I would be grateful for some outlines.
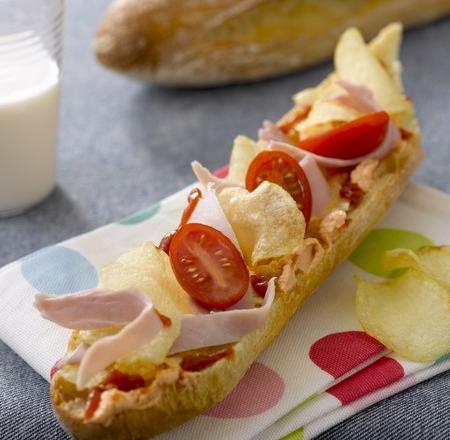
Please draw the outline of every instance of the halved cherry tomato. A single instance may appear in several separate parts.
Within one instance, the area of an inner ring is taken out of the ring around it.
[[[240,253],[231,240],[219,231],[209,226],[196,223],[190,223],[181,226],[172,238],[169,253],[172,266],[176,277],[180,284],[191,297],[207,309],[225,309],[239,301],[246,294],[249,284],[249,274],[248,269]]]
[[[257,187],[266,180],[279,185],[291,195],[297,204],[298,208],[302,211],[307,223],[311,216],[312,200],[311,189],[307,177],[298,162],[286,153],[279,151],[263,151],[256,156],[249,166],[246,177],[246,187],[249,191],[253,191]]]
[[[377,148],[382,142],[387,132],[389,121],[389,115],[383,111],[369,114],[347,123],[341,125],[334,129],[329,130],[321,134],[307,138],[299,142],[298,146],[303,149],[318,155],[331,158],[342,159],[353,159],[368,154]]]
[[[188,205],[185,209],[182,215],[182,217],[180,223],[182,225],[188,222],[190,217],[192,214],[200,198],[202,198],[202,194],[200,189],[199,188],[195,188],[189,193],[188,198]]]

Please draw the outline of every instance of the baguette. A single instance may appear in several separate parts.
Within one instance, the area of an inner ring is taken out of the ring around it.
[[[408,26],[426,22],[448,14],[450,10],[450,0],[423,0],[420,8],[409,0],[366,0],[362,1],[327,0],[319,2],[311,0],[215,0],[207,3],[197,0],[115,0],[106,12],[99,26],[95,42],[95,52],[100,63],[119,72],[168,86],[199,87],[251,81],[275,76],[298,70],[327,59],[331,54],[338,37],[350,24],[359,27],[366,37],[373,37],[380,28],[393,21],[399,21]]]
[[[75,438],[82,440],[102,439],[129,440],[146,439],[171,429],[204,412],[229,394],[259,355],[273,340],[303,302],[343,260],[347,258],[383,216],[401,192],[421,160],[420,133],[415,120],[410,100],[403,96],[406,114],[396,116],[399,125],[412,128],[402,130],[404,135],[399,148],[395,148],[379,165],[383,171],[365,192],[359,204],[349,212],[345,223],[331,241],[321,238],[321,250],[316,261],[308,270],[295,272],[295,282],[281,284],[283,273],[279,279],[276,296],[264,325],[228,346],[232,347],[232,356],[228,356],[199,371],[185,371],[177,364],[171,364],[169,360],[158,366],[151,381],[144,387],[127,392],[118,391],[109,396],[92,418],[86,418],[85,413],[86,402],[90,391],[89,387],[78,390],[73,378],[77,371],[77,365],[67,365],[53,376],[51,383],[51,396],[55,412],[63,425]],[[384,46],[386,33],[381,35],[381,39],[372,43],[371,50],[379,53],[382,47],[388,47],[387,53],[395,53],[399,28],[395,25],[387,30],[391,44]],[[350,37],[359,38],[356,30],[349,30],[338,48],[336,61],[337,69],[323,84],[343,72],[342,59],[348,60],[343,52]],[[71,352],[81,344],[80,332],[74,331],[68,347]],[[305,98],[305,94],[296,96],[297,106],[280,120],[280,125],[290,119],[298,110],[299,102]],[[264,265],[263,270],[280,273],[278,266]],[[310,234],[314,235],[314,222],[310,221]],[[194,350],[197,354],[207,352],[208,348]],[[389,77],[393,85],[397,79]],[[387,95],[388,102],[396,102]],[[352,44],[351,49],[356,53],[355,48]],[[382,100],[382,91],[378,98]]]

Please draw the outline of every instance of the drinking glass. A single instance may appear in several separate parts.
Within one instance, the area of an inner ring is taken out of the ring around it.
[[[56,170],[56,152],[58,117],[60,72],[62,43],[62,31],[64,7],[64,0],[0,0],[0,217],[6,217],[20,213],[42,201],[54,189]]]

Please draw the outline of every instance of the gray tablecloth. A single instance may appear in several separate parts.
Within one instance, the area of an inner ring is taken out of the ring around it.
[[[92,53],[93,32],[107,0],[67,2],[65,34],[66,35],[60,132],[58,188],[43,204],[23,216],[0,221],[0,266],[44,246],[89,230],[122,217],[155,201],[181,188],[194,180],[188,164],[194,158],[200,158],[205,165],[215,169],[227,162],[231,142],[238,132],[254,136],[263,118],[275,119],[290,107],[290,96],[299,89],[313,85],[327,74],[332,66],[328,64],[297,74],[252,85],[202,90],[167,90],[136,82],[113,74],[96,65]],[[405,70],[404,79],[407,92],[415,100],[422,127],[426,158],[415,179],[450,193],[450,20],[444,20],[407,33],[402,52]],[[446,373],[375,405],[324,433],[322,439],[370,438],[421,439],[450,439],[450,373]],[[0,439],[43,439],[62,440],[67,438],[52,415],[48,397],[48,384],[0,341]]]

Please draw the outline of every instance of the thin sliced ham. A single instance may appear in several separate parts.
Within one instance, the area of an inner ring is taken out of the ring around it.
[[[330,100],[351,108],[361,113],[368,113],[380,111],[383,109],[381,107],[376,101],[372,92],[368,87],[351,83],[345,80],[337,80],[334,82],[344,89],[343,93],[335,95],[329,98]]]
[[[78,330],[87,330],[123,324],[131,321],[137,317],[142,310],[143,305],[151,303],[148,297],[136,289],[121,291],[91,289],[58,297],[54,297],[43,294],[36,294],[34,305],[39,311],[42,317],[66,328]]]
[[[124,327],[121,331],[113,335],[104,337],[95,342],[86,352],[80,364],[77,379],[77,388],[82,389],[94,375],[98,373],[115,361],[121,357],[138,349],[155,338],[163,327],[160,317],[156,314],[152,305],[147,305],[135,319]]]
[[[135,288],[116,292],[112,291],[96,290],[66,295],[62,297],[51,297],[39,294],[35,304],[42,316],[67,328],[92,329],[104,327],[106,321],[110,325],[124,324],[124,319],[130,320],[118,333],[101,338],[88,347],[83,343],[73,352],[64,357],[58,364],[59,368],[67,364],[80,363],[76,384],[79,390],[84,388],[93,377],[121,357],[141,347],[155,338],[164,326],[149,297]],[[189,350],[235,342],[247,334],[263,326],[266,320],[275,296],[275,286],[273,278],[269,283],[262,307],[257,308],[237,309],[193,315],[184,315],[181,319],[181,331],[169,353],[176,353]],[[88,309],[90,305],[95,312],[81,318],[75,318]]]
[[[200,183],[206,189],[209,185],[213,185],[214,190],[220,193],[223,189],[233,187],[243,187],[239,184],[224,178],[218,177],[211,173],[207,168],[203,166],[197,161],[192,161],[191,166],[193,171]]]
[[[66,365],[76,364],[80,363],[89,347],[86,343],[81,343],[76,349],[68,353],[62,358],[55,363],[54,367],[57,371],[62,368]]]
[[[188,223],[200,223],[212,227],[221,232],[230,239],[239,251],[240,251],[239,243],[233,230],[218,200],[214,184],[209,183],[202,191],[202,195],[197,204],[188,221]]]
[[[200,348],[225,344],[237,341],[247,334],[260,328],[265,324],[271,307],[275,297],[275,279],[269,281],[263,304],[261,307],[246,309],[236,309],[199,315],[183,315],[181,319],[181,330],[180,335],[175,341],[170,351],[171,355],[177,353]]]
[[[289,138],[270,120],[264,120],[262,127],[258,131],[258,138],[262,145],[268,145],[272,141],[285,142],[289,142]]]
[[[317,163],[309,154],[299,161],[302,168],[305,173],[311,188],[312,196],[312,216],[321,216],[325,211],[327,205],[331,197],[331,191],[328,183]]]
[[[41,294],[36,295],[35,306],[44,318],[67,328],[82,330],[90,330],[107,326],[126,324],[118,333],[98,340],[87,349],[78,354],[81,361],[77,377],[77,388],[82,389],[93,376],[121,357],[139,348],[154,339],[164,326],[150,299],[146,294],[137,289],[119,291],[101,290],[93,290],[71,294],[60,297],[52,297]]]

